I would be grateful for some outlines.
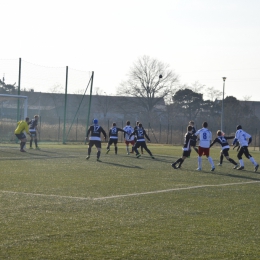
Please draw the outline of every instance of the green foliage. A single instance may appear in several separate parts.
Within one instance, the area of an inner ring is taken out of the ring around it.
[[[180,147],[154,145],[148,144],[155,157],[153,161],[146,152],[139,160],[133,155],[126,155],[125,147],[121,144],[117,155],[113,154],[113,148],[106,156],[104,143],[100,162],[96,162],[96,149],[92,148],[91,158],[86,162],[87,147],[83,145],[41,145],[41,151],[27,149],[27,153],[20,153],[16,145],[1,146],[0,203],[1,210],[0,259],[260,259],[260,228],[259,219],[260,211],[259,190],[260,174],[253,172],[253,166],[249,160],[245,160],[245,171],[233,170],[230,162],[224,161],[223,167],[216,167],[216,172],[210,172],[210,166],[207,160],[203,157],[203,171],[197,173],[197,156],[192,152],[191,157],[185,160],[181,169],[175,171],[170,164],[181,156],[182,151]],[[220,148],[212,148],[211,154],[217,164]],[[259,163],[260,160],[259,151],[249,151]],[[235,159],[236,152],[231,150],[230,157]]]

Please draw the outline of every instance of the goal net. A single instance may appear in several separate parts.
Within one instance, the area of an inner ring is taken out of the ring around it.
[[[14,131],[16,127],[18,121],[23,120],[27,117],[27,114],[28,100],[27,96],[16,95],[0,94],[0,141],[3,142],[8,142],[16,140],[16,138],[14,134]]]

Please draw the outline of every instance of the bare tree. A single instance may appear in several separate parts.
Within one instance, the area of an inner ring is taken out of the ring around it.
[[[169,69],[169,65],[164,63],[145,55],[138,59],[131,69],[128,75],[128,80],[122,83],[120,87],[117,90],[117,94],[120,95],[137,97],[136,101],[137,101],[139,106],[141,106],[149,114],[155,107],[163,101],[169,99],[172,95],[174,91],[175,86],[178,81],[178,77],[173,71]]]
[[[207,88],[207,91],[206,96],[212,101],[213,101],[221,97],[222,93],[221,91],[217,90],[213,87],[209,87],[211,88]]]

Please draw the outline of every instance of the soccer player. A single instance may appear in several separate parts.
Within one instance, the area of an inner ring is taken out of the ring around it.
[[[137,159],[138,158],[142,155],[138,152],[138,148],[140,147],[145,149],[151,157],[153,160],[154,158],[154,157],[151,152],[147,147],[145,140],[145,136],[150,142],[150,139],[143,127],[141,123],[139,123],[138,127],[134,131],[130,136],[130,137],[136,135],[137,140],[134,146],[134,150],[136,154]]]
[[[98,125],[98,120],[96,119],[93,120],[93,125],[90,126],[87,132],[86,140],[87,140],[90,133],[88,148],[88,156],[86,157],[87,161],[90,157],[91,151],[92,146],[95,145],[97,149],[97,161],[100,161],[101,147],[101,132],[103,135],[105,140],[106,138],[106,133],[102,127]]]
[[[134,132],[134,130],[130,125],[130,121],[128,121],[127,120],[126,125],[123,129],[125,131],[124,135],[126,147],[127,152],[128,156],[130,152],[129,151],[129,144],[133,145],[132,146],[131,152],[132,151],[133,153],[134,149],[134,145],[135,143],[134,136],[129,137],[131,136],[130,135]]]
[[[181,166],[185,159],[190,156],[191,150],[191,145],[190,145],[192,138],[193,134],[192,133],[192,127],[190,124],[187,128],[187,132],[184,137],[184,144],[182,149],[183,151],[182,157],[181,157],[176,161],[173,164],[172,162],[172,167],[175,169],[181,168]],[[177,166],[175,165],[178,164]]]
[[[106,152],[107,154],[110,150],[110,145],[114,144],[115,148],[115,154],[117,154],[118,149],[117,145],[118,141],[118,132],[120,131],[126,133],[123,129],[116,127],[116,123],[114,121],[112,124],[112,128],[110,128],[109,133],[109,139],[107,147],[107,152]]]
[[[136,126],[134,127],[134,131],[138,129],[139,125],[139,121],[136,121]],[[143,147],[141,147],[141,152],[143,155]],[[137,140],[137,136],[135,136],[135,143]]]
[[[29,135],[31,135],[29,131],[29,125],[28,127],[29,117],[26,117],[25,120],[20,120],[22,121],[17,122],[17,127],[14,132],[14,133],[16,136],[20,141],[20,151],[23,152],[27,152],[24,149],[25,144],[26,144],[27,139],[26,138],[26,134],[25,136],[24,131]]]
[[[37,132],[39,133],[38,126],[38,121],[39,117],[40,116],[36,115],[35,114],[34,119],[33,119],[29,121],[29,130],[31,134],[30,143],[30,149],[34,149],[32,148],[32,144],[34,139],[35,147],[37,149],[41,149],[38,147]]]
[[[252,142],[252,138],[250,134],[249,134],[243,130],[241,125],[238,125],[236,129],[237,129],[236,134],[235,132],[235,137],[233,141],[233,146],[238,140],[240,148],[238,153],[237,156],[239,160],[240,164],[240,167],[236,169],[241,170],[245,169],[244,168],[244,163],[242,157],[243,153],[254,165],[254,171],[256,172],[258,169],[259,165],[249,153],[248,149],[248,145]]]
[[[216,143],[218,143],[220,144],[222,149],[221,148],[220,155],[220,163],[217,165],[222,166],[224,156],[230,162],[235,165],[234,168],[234,169],[238,168],[239,165],[233,159],[229,158],[229,152],[228,152],[230,147],[227,141],[228,139],[232,139],[235,137],[233,136],[224,136],[222,131],[220,130],[218,130],[217,133],[217,138],[211,143],[210,148]]]
[[[193,148],[196,152],[198,155],[198,147],[197,149],[196,144],[197,138],[195,134],[196,132],[196,128],[194,126],[194,121],[189,121],[189,124],[192,128],[192,134],[193,134],[191,139],[190,142],[190,146],[193,147]]]
[[[200,171],[202,170],[202,155],[205,155],[208,159],[211,165],[211,171],[214,171],[215,169],[214,163],[211,157],[209,156],[210,152],[210,143],[212,139],[212,132],[207,129],[208,125],[208,123],[207,122],[203,122],[202,126],[204,127],[202,128],[195,133],[196,136],[199,136],[199,140],[198,159],[198,166],[197,170]]]

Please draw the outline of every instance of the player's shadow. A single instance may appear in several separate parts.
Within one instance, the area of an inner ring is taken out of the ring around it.
[[[259,174],[259,178],[252,177],[240,175],[233,174],[221,173],[217,172],[213,171],[215,172],[210,172],[211,174],[216,175],[225,176],[233,178],[240,178],[249,180],[260,181],[260,176]],[[253,172],[247,171],[245,172],[251,173]],[[244,169],[243,171],[245,171]]]
[[[141,167],[133,165],[135,166],[133,166],[125,165],[117,163],[107,162],[103,162],[102,160],[102,163],[106,164],[120,167],[125,168],[141,169],[143,168]]]

